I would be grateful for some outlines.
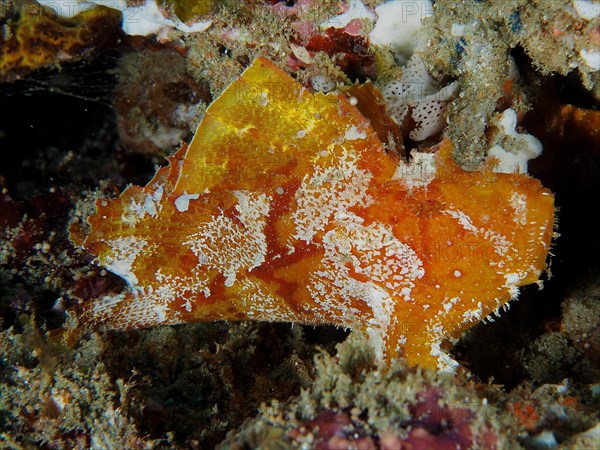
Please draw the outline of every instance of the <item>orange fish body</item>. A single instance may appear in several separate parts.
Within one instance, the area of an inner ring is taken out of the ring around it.
[[[310,324],[333,324],[365,332],[379,360],[388,362],[401,353],[413,364],[449,370],[455,363],[439,349],[442,341],[458,335],[516,296],[520,286],[537,281],[546,264],[554,223],[553,195],[527,175],[463,171],[452,161],[450,145],[444,142],[436,155],[420,155],[421,163],[406,164],[386,151],[367,119],[341,95],[311,93],[266,59],[260,57],[210,106],[190,145],[179,150],[145,187],[129,186],[118,199],[98,201],[96,214],[89,218],[90,232],[82,246],[98,257],[96,262],[127,280],[131,289],[122,294],[102,297],[83,305],[64,335],[71,346],[81,335],[101,325],[113,330],[200,321],[229,320],[289,321]]]

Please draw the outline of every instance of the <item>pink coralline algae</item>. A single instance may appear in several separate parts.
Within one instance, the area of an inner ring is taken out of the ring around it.
[[[315,450],[349,449],[351,448],[368,450],[377,448],[374,441],[371,437],[365,435],[366,433],[363,427],[353,421],[349,414],[341,412],[326,411],[314,419],[306,423],[301,427],[291,431],[289,435],[294,440],[303,441],[309,436],[314,437],[313,445]]]
[[[314,419],[304,423],[290,432],[289,437],[294,441],[301,443],[311,442],[311,448],[318,450],[348,450],[352,449],[369,450],[465,450],[475,448],[489,450],[497,449],[497,435],[484,424],[476,424],[474,411],[466,407],[456,407],[444,402],[442,388],[431,387],[417,395],[417,400],[407,405],[407,418],[397,423],[396,427],[378,434],[370,430],[367,413],[356,415],[341,411],[337,412],[327,410]]]

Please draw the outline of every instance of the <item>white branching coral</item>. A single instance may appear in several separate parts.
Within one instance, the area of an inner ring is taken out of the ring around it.
[[[382,91],[392,117],[401,125],[410,109],[411,115],[416,124],[415,129],[411,131],[410,138],[416,141],[421,141],[442,131],[446,122],[446,104],[455,95],[458,88],[458,82],[454,81],[449,85],[442,88],[429,74],[422,59],[415,54],[403,69],[402,75],[399,81],[393,81],[384,86]]]
[[[536,158],[542,153],[543,147],[541,142],[535,137],[529,134],[517,132],[517,112],[510,108],[502,113],[497,121],[497,131],[492,139],[493,145],[488,152],[488,157],[493,159],[495,163],[494,167],[494,171],[502,173],[527,173],[528,161]]]

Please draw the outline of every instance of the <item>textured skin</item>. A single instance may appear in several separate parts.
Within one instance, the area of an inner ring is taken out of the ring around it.
[[[365,332],[381,361],[388,362],[402,352],[412,364],[451,370],[454,362],[438,348],[443,340],[454,337],[515,297],[519,286],[536,282],[545,266],[554,224],[553,195],[537,181],[525,175],[462,171],[450,158],[451,148],[444,142],[437,153],[435,173],[423,166],[407,165],[386,151],[368,122],[342,95],[311,94],[270,61],[260,58],[211,105],[190,146],[179,150],[145,187],[131,186],[117,199],[98,202],[96,214],[89,218],[91,230],[83,246],[97,257],[97,262],[129,281],[132,290],[120,295],[99,298],[82,306],[64,335],[71,346],[82,334],[101,325],[113,329],[216,320],[258,320],[340,325]]]

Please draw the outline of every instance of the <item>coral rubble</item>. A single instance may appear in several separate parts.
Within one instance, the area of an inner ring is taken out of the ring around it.
[[[381,373],[372,366],[372,354],[365,352],[360,340],[352,339],[338,346],[339,358],[321,355],[317,359],[315,381],[310,389],[305,389],[300,396],[287,404],[277,403],[263,405],[258,417],[247,423],[238,431],[229,435],[218,449],[267,448],[310,448],[327,450],[340,449],[461,449],[478,448],[485,449],[520,448],[513,433],[519,430],[519,425],[508,413],[489,403],[485,396],[485,389],[478,392],[474,384],[467,387],[457,385],[454,379],[428,371],[410,369],[398,363],[389,372]],[[488,387],[488,394],[494,395],[494,389]]]

